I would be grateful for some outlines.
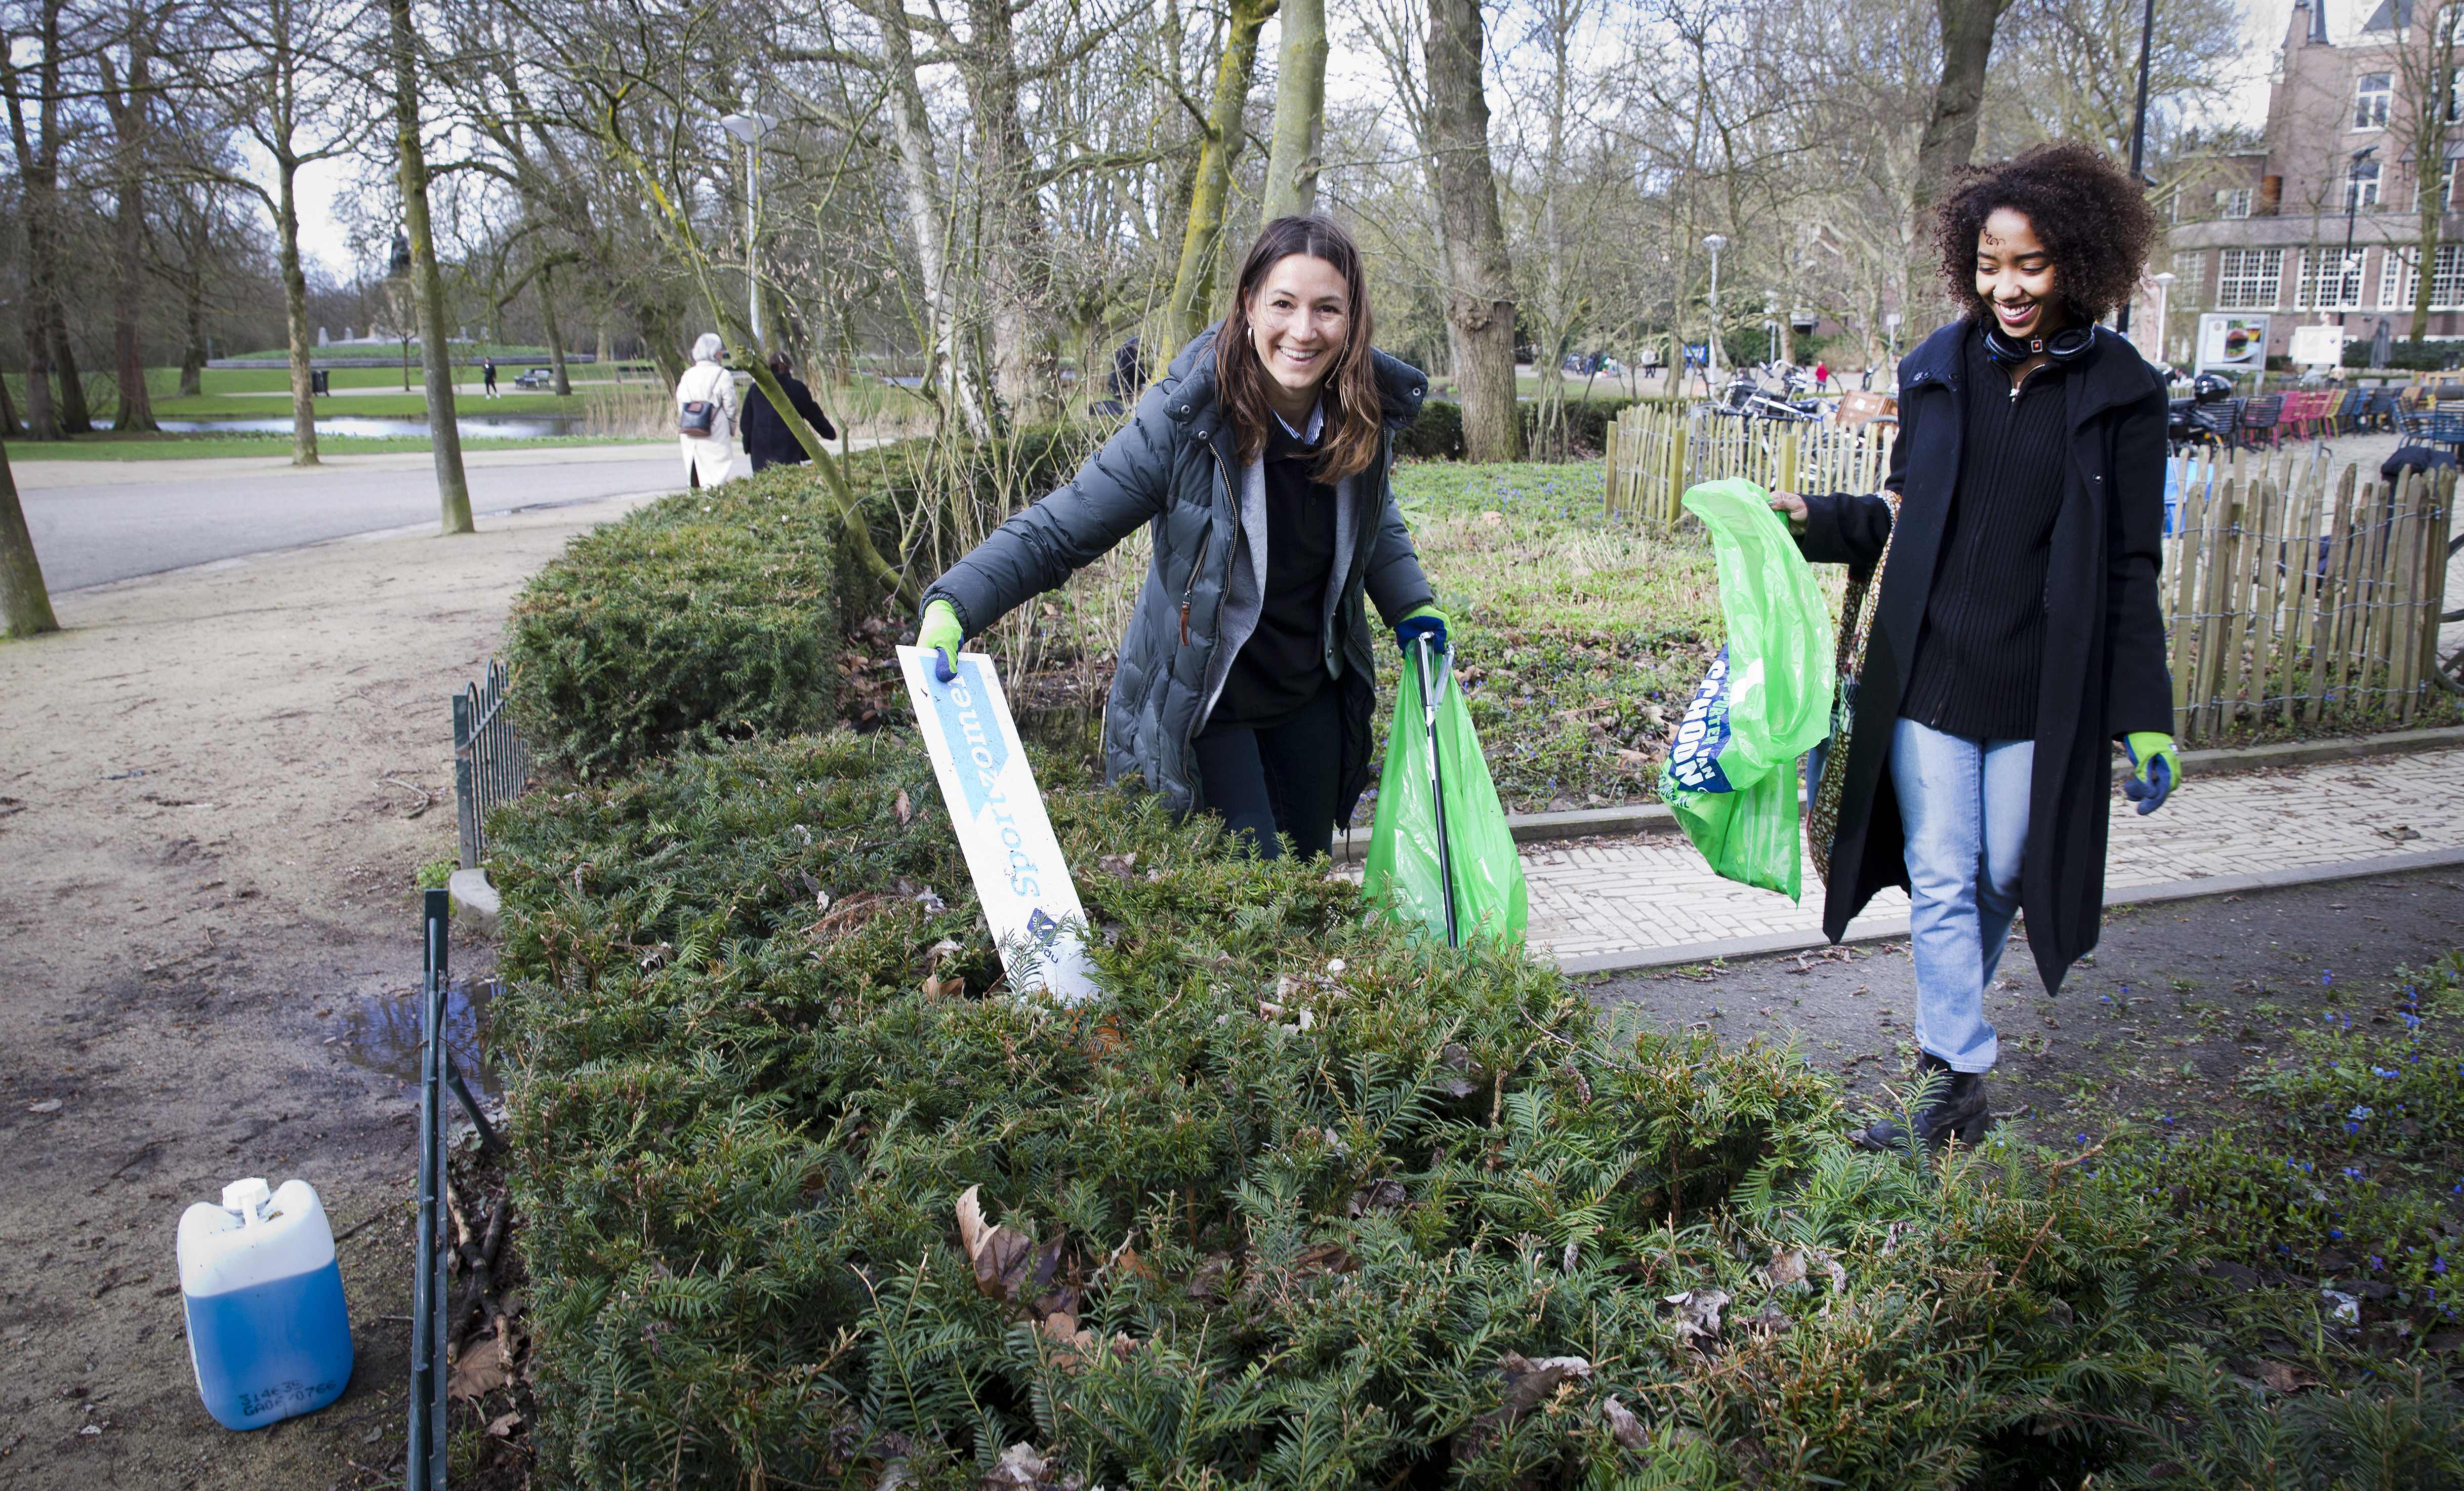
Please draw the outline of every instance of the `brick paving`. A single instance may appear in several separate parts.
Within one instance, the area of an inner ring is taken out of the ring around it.
[[[2118,793],[2114,801],[2107,876],[2108,901],[2133,888],[2171,888],[2204,879],[2292,872],[2431,851],[2464,851],[2464,749],[2189,778],[2160,812],[2143,818]],[[1680,833],[1660,832],[1624,838],[1527,846],[1523,858],[1530,899],[1529,938],[1576,970],[1671,961],[1679,949],[1733,954],[1819,942],[1821,885],[1808,862],[1803,904],[1716,878]],[[1850,927],[1851,938],[1883,936],[1906,930],[1907,898],[1888,890]]]

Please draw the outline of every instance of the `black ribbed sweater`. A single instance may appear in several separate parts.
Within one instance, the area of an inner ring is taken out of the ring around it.
[[[1987,356],[1980,328],[1965,342],[1967,408],[1959,475],[1945,526],[1902,715],[1942,732],[1977,739],[2031,739],[2036,734],[2038,691],[2046,635],[2045,594],[2053,529],[2066,490],[2065,369],[2051,363],[2033,370],[2013,397],[2006,370]]]

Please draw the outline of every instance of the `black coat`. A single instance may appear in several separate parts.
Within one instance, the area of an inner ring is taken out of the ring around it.
[[[2172,701],[2157,588],[2162,532],[2167,395],[2163,383],[2127,341],[2101,327],[2087,360],[2065,373],[2066,422],[2072,435],[2067,488],[2053,532],[2044,600],[2047,614],[2022,897],[2028,939],[2047,990],[2057,990],[2070,965],[2096,946],[2101,925],[2114,740],[2133,731],[2170,731]],[[1823,927],[1835,943],[1878,890],[1909,885],[1900,812],[1888,768],[1890,743],[1918,641],[1961,462],[1967,399],[1975,391],[1963,389],[1962,340],[1975,332],[1965,321],[1938,330],[1900,365],[1900,433],[1885,485],[1902,496],[1898,529],[1881,583],[1850,743]],[[1840,493],[1808,498],[1808,531],[1797,543],[1809,561],[1870,567],[1892,533],[1890,510],[1880,496]]]
[[[753,470],[759,472],[773,464],[794,464],[807,461],[809,456],[787,424],[755,385],[743,404],[742,434]],[[791,404],[823,441],[834,438],[837,434],[803,382],[790,376],[779,380]]]

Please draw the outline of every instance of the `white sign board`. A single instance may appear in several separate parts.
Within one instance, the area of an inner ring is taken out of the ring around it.
[[[2263,368],[2271,319],[2263,315],[2251,316],[2210,312],[2200,316],[2196,364],[2197,372],[2213,370],[2232,373]]]
[[[1099,993],[1080,938],[1086,920],[991,660],[981,654],[960,654],[953,660],[957,679],[945,683],[936,677],[938,655],[902,645],[896,650],[921,733],[993,937],[1014,988],[1044,988],[1071,1004]]]
[[[2343,327],[2334,325],[2296,325],[2291,333],[2288,356],[2291,363],[2307,366],[2337,366],[2342,364],[2347,334]]]

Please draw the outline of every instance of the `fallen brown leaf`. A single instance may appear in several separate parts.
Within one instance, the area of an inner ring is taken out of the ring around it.
[[[894,804],[894,812],[900,823],[905,824],[911,821],[913,815],[910,798],[906,790],[902,790],[897,794]]]
[[[509,1437],[522,1427],[523,1419],[518,1413],[509,1412],[489,1422],[484,1431],[486,1437]]]
[[[499,1339],[494,1334],[466,1345],[451,1370],[448,1387],[449,1397],[476,1400],[488,1392],[504,1387],[509,1379]]]

